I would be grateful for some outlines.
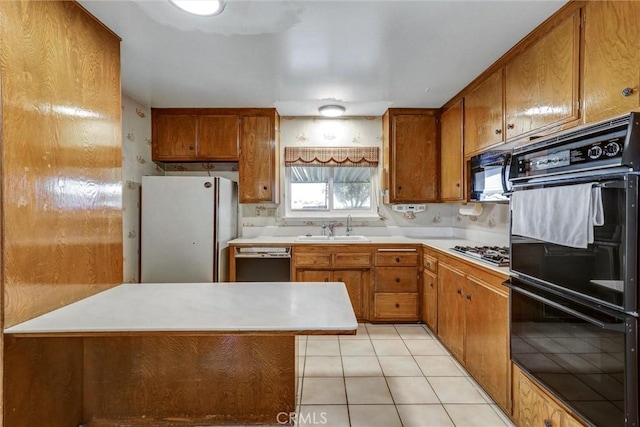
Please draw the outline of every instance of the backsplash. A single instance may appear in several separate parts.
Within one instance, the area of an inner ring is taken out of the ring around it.
[[[140,215],[140,193],[141,177],[145,175],[164,175],[164,171],[157,166],[151,159],[151,110],[123,94],[122,99],[122,129],[123,199],[123,249],[124,253],[123,264],[123,280],[126,284],[139,282],[139,249],[140,227],[139,221]]]

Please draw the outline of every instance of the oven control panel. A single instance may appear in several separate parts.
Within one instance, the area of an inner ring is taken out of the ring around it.
[[[610,164],[614,159],[622,157],[624,142],[624,136],[618,136],[595,141],[591,141],[583,145],[570,144],[574,146],[563,146],[539,151],[517,156],[516,163],[517,173],[518,177],[536,175],[552,172],[576,169],[576,167],[584,166],[589,163],[589,167],[601,164]]]

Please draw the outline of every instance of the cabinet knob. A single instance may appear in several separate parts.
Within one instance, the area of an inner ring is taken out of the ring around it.
[[[467,294],[466,297],[467,300],[471,300],[472,298],[471,294]]]
[[[396,257],[395,260],[396,262],[400,262],[400,258],[398,257]]]
[[[546,418],[543,422],[543,426],[546,427],[552,427],[552,423],[551,420],[547,419]]]
[[[399,302],[398,304],[397,302],[395,305],[395,308],[399,308],[400,306]]]
[[[399,278],[395,278],[395,282],[398,283],[400,283],[400,279]]]
[[[267,186],[263,186],[263,190],[267,190],[269,188]]]
[[[431,269],[431,265],[430,262],[427,262],[426,265],[428,269]]]
[[[456,290],[456,293],[461,295],[462,294],[462,290],[460,288]]]
[[[507,129],[514,129],[515,125],[513,124],[507,124]]]
[[[459,188],[461,186],[459,182],[455,184],[457,188],[458,187]]]
[[[623,97],[627,97],[633,94],[634,91],[633,88],[627,87],[628,88],[624,88],[621,93]]]
[[[193,147],[192,145],[188,147],[190,151],[191,150],[194,150],[194,145]]]
[[[434,284],[432,283],[430,283],[430,287],[433,288],[434,288]]]
[[[498,135],[502,133],[502,130],[500,129],[495,129],[495,134]]]
[[[402,186],[398,186],[398,190],[401,190],[402,188]]]

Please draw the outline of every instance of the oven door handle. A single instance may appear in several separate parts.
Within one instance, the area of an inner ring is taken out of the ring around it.
[[[611,330],[621,332],[625,331],[625,324],[613,324],[602,322],[589,316],[558,303],[521,288],[512,284],[508,280],[502,284],[516,292],[520,293],[554,308],[567,313],[573,316],[585,321],[602,329]]]

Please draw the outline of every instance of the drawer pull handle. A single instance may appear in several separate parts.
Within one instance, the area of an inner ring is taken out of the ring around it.
[[[500,129],[495,129],[495,134],[498,135],[502,133],[502,130]]]
[[[507,129],[514,129],[515,125],[513,124],[507,124]]]
[[[471,294],[467,294],[466,297],[467,300],[471,300],[472,298]]]
[[[395,308],[399,308],[400,306],[399,302],[398,304],[397,302],[395,305]]]
[[[263,186],[263,190],[267,190],[269,188],[267,186]]]
[[[458,289],[456,290],[457,294],[461,295],[462,294],[462,290],[460,289]]]
[[[398,257],[396,257],[395,260],[396,262],[400,262],[400,258]]]
[[[395,278],[395,282],[398,283],[400,283],[400,279],[399,278]]]
[[[628,87],[624,89],[623,89],[621,94],[622,94],[623,97],[627,97],[633,94],[634,91],[633,88]]]
[[[547,419],[546,418],[543,422],[544,427],[552,427],[552,424],[551,420]]]
[[[428,261],[426,265],[428,269],[431,269],[431,263],[429,262]]]
[[[434,284],[432,282],[430,285],[431,288],[434,288]]]

